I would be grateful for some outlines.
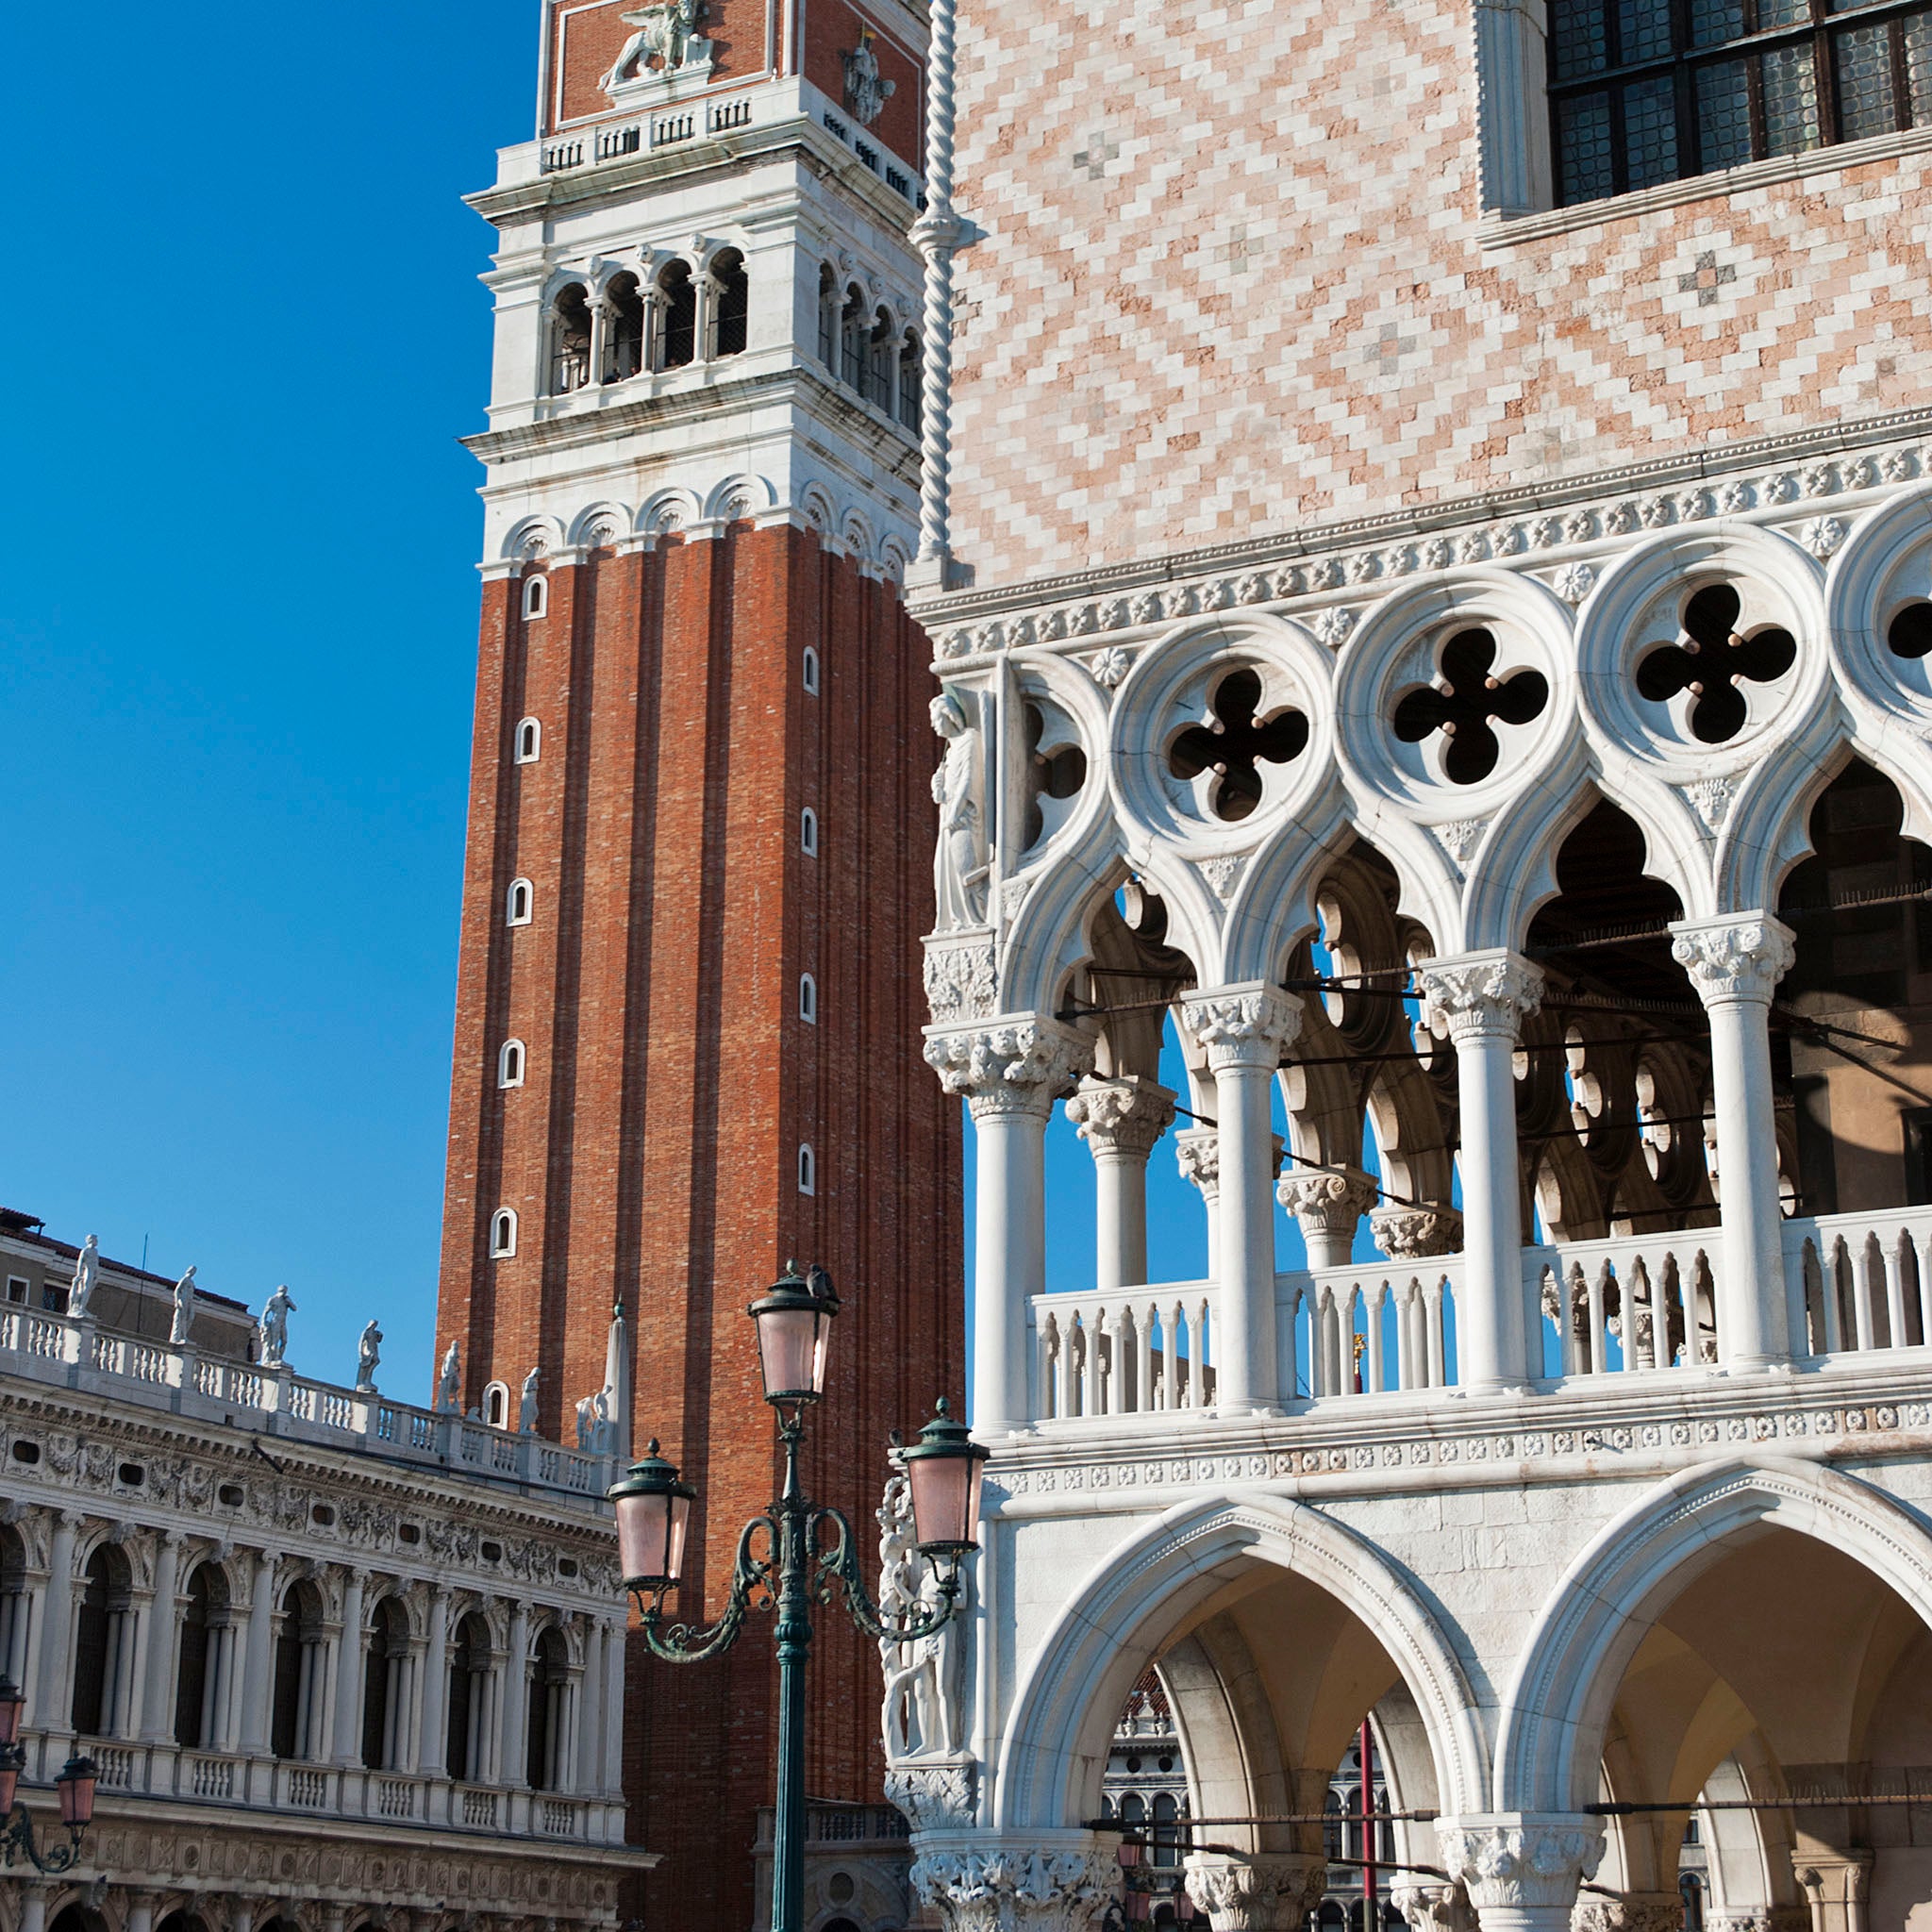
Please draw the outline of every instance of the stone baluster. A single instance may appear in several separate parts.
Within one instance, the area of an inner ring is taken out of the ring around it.
[[[1523,1019],[1537,1010],[1543,991],[1541,972],[1519,955],[1502,949],[1429,961],[1415,968],[1417,981],[1435,1012],[1445,1019],[1457,1057],[1460,1129],[1464,1273],[1457,1307],[1459,1380],[1473,1393],[1520,1387],[1541,1373],[1540,1324],[1536,1360],[1532,1360],[1522,1265],[1522,1235],[1513,1063]]]
[[[1263,982],[1248,982],[1191,995],[1183,1004],[1183,1024],[1204,1048],[1215,1080],[1217,1123],[1221,1144],[1218,1253],[1219,1321],[1211,1344],[1217,1381],[1216,1407],[1225,1417],[1277,1410],[1280,1399],[1274,1291],[1274,1177],[1276,1156],[1271,1119],[1272,1091],[1283,1051],[1299,1034],[1302,1017],[1300,1002]]]
[[[1154,1146],[1174,1118],[1177,1095],[1153,1081],[1132,1075],[1089,1076],[1067,1105],[1067,1112],[1093,1155],[1096,1181],[1096,1286],[1103,1293],[1146,1281],[1146,1170]]]
[[[1044,1134],[1053,1105],[1091,1060],[1087,1039],[1046,1016],[1013,1016],[975,1029],[929,1031],[924,1054],[949,1093],[966,1097],[975,1128],[976,1266],[973,1362],[973,1422],[976,1433],[989,1438],[1029,1427],[1032,1419],[1027,1392],[1027,1317],[1031,1298],[1044,1290]]]
[[[1605,1849],[1602,1821],[1587,1814],[1493,1813],[1481,1816],[1439,1820],[1436,1828],[1443,1866],[1451,1878],[1461,1883],[1485,1932],[1569,1932],[1581,1881],[1593,1875]]]
[[[1790,930],[1766,913],[1755,912],[1710,921],[1674,923],[1673,951],[1704,1003],[1709,1025],[1724,1255],[1718,1313],[1720,1360],[1728,1368],[1751,1370],[1789,1358],[1805,1324],[1792,1314],[1782,1252],[1782,1219],[1769,1037],[1769,1012],[1775,989],[1796,955]]]

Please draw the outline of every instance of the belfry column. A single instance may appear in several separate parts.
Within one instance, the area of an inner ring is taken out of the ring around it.
[[[1091,1044],[1085,1037],[1044,1015],[1021,1015],[963,1030],[928,1029],[924,1054],[949,1093],[966,1097],[975,1128],[975,1272],[971,1424],[981,1437],[995,1437],[1030,1426],[1026,1320],[1030,1299],[1044,1289],[1044,1134],[1053,1106],[1091,1062]]]
[[[1300,1001],[1258,980],[1191,995],[1183,1005],[1183,1024],[1205,1048],[1215,1079],[1220,1154],[1218,1268],[1218,1333],[1215,1339],[1216,1408],[1224,1417],[1274,1410],[1280,1401],[1275,1307],[1274,1200],[1273,1183],[1276,1158],[1271,1113],[1272,1091],[1283,1049],[1298,1036],[1302,1020]]]
[[[1424,995],[1445,1019],[1457,1055],[1464,1251],[1463,1283],[1456,1304],[1459,1384],[1474,1393],[1519,1386],[1532,1377],[1523,1274],[1513,1062],[1522,1021],[1541,1005],[1543,977],[1534,965],[1510,950],[1497,949],[1428,961],[1414,969]]]
[[[1569,1932],[1581,1881],[1593,1875],[1605,1851],[1602,1820],[1587,1814],[1496,1813],[1438,1821],[1436,1828],[1443,1866],[1453,1880],[1461,1880],[1484,1932]]]
[[[1792,1316],[1782,1252],[1782,1222],[1769,1040],[1769,1012],[1775,988],[1796,958],[1790,929],[1767,913],[1752,912],[1710,921],[1673,924],[1673,957],[1685,968],[1707,1010],[1710,1032],[1724,1260],[1718,1293],[1719,1357],[1725,1366],[1749,1371],[1790,1358],[1803,1327]]]
[[[1096,1177],[1096,1287],[1103,1291],[1143,1284],[1147,1278],[1146,1240],[1146,1168],[1154,1146],[1174,1118],[1177,1095],[1157,1083],[1136,1075],[1089,1076],[1067,1105],[1067,1111],[1093,1154]]]

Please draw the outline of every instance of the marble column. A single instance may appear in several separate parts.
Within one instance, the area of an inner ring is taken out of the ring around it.
[[[447,1652],[450,1588],[439,1585],[430,1597],[422,1686],[419,1738],[413,1766],[438,1777],[443,1775],[445,1753],[445,1719],[448,1681]]]
[[[155,1587],[147,1624],[145,1653],[141,1673],[143,1705],[136,1735],[152,1743],[173,1740],[177,1659],[181,1619],[179,1582],[182,1539],[180,1532],[167,1531],[158,1538]]]
[[[1460,1881],[1484,1932],[1568,1932],[1582,1880],[1593,1875],[1604,1851],[1603,1821],[1588,1814],[1541,1814],[1513,1812],[1438,1820],[1436,1828],[1442,1864],[1452,1880]]]
[[[1532,1358],[1522,1258],[1523,1241],[1513,1064],[1523,1018],[1536,1011],[1542,994],[1541,971],[1518,955],[1501,949],[1423,962],[1414,972],[1424,996],[1446,1022],[1457,1056],[1463,1233],[1463,1280],[1456,1303],[1459,1385],[1472,1393],[1521,1387],[1541,1374],[1541,1326]]]
[[[1801,1317],[1793,1316],[1785,1272],[1768,1017],[1775,988],[1795,959],[1791,931],[1767,913],[1756,912],[1710,921],[1674,924],[1673,950],[1703,1002],[1709,1021],[1724,1259],[1718,1292],[1718,1345],[1721,1363],[1750,1371],[1809,1350]]]
[[[274,1695],[274,1621],[276,1574],[280,1554],[266,1550],[257,1553],[241,1683],[241,1751],[249,1756],[263,1756],[268,1752]]]
[[[127,1895],[124,1932],[152,1932],[156,1899],[153,1893],[135,1891]]]
[[[1215,1081],[1220,1153],[1217,1327],[1210,1352],[1216,1374],[1216,1409],[1224,1418],[1276,1411],[1281,1400],[1275,1314],[1274,1177],[1276,1157],[1271,1114],[1273,1087],[1283,1051],[1299,1034],[1302,1018],[1300,1001],[1260,981],[1196,992],[1183,1003],[1183,1024],[1204,1048]]]
[[[526,1782],[527,1756],[527,1705],[530,1663],[529,1606],[520,1599],[514,1606],[511,1616],[502,1704],[500,1759],[503,1783],[519,1788]]]
[[[1103,1292],[1143,1284],[1147,1279],[1146,1239],[1146,1168],[1155,1144],[1174,1119],[1177,1095],[1154,1081],[1132,1075],[1087,1076],[1067,1105],[1067,1112],[1093,1155],[1096,1182],[1096,1288]]]
[[[340,1657],[336,1671],[333,1730],[333,1757],[335,1763],[346,1767],[358,1765],[361,1757],[360,1709],[366,1676],[367,1619],[365,1613],[365,1599],[370,1572],[354,1566],[346,1572],[341,1626],[339,1640]]]
[[[1091,1062],[1091,1041],[1054,1020],[1039,1015],[1012,1017],[968,1030],[929,1032],[924,1052],[949,1094],[965,1096],[974,1124],[976,1195],[972,1425],[985,1439],[1030,1427],[1033,1405],[1028,1392],[1028,1316],[1031,1298],[1044,1291],[1044,1136],[1053,1105]]]
[[[83,1519],[75,1511],[55,1510],[48,1574],[42,1620],[37,1692],[23,1718],[23,1723],[51,1733],[71,1733],[72,1690],[69,1668],[74,1622],[74,1560],[76,1534]]]
[[[1201,1195],[1207,1218],[1207,1272],[1209,1279],[1219,1278],[1219,1250],[1220,1143],[1218,1130],[1212,1126],[1198,1126],[1177,1131],[1174,1137],[1176,1164],[1182,1178],[1194,1186]]]
[[[45,1932],[47,1898],[47,1887],[29,1880],[22,1880],[19,1897],[18,1932]]]
[[[1306,1243],[1310,1270],[1347,1266],[1351,1259],[1355,1236],[1362,1216],[1373,1208],[1378,1196],[1374,1178],[1359,1169],[1343,1165],[1329,1169],[1294,1165],[1282,1174],[1276,1185],[1276,1197],[1285,1209],[1296,1219]]]

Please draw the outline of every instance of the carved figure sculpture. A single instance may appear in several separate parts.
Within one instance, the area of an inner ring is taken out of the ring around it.
[[[579,1450],[590,1454],[593,1449],[595,1425],[594,1414],[595,1395],[586,1395],[575,1405],[576,1445]]]
[[[873,50],[874,36],[870,28],[861,27],[858,48],[841,55],[844,71],[844,98],[847,108],[861,125],[870,125],[876,120],[886,102],[896,92],[896,83],[888,79],[882,79],[876,57]]]
[[[984,924],[988,868],[984,855],[983,818],[979,801],[977,735],[959,698],[948,691],[933,700],[929,713],[933,730],[946,742],[945,755],[932,780],[932,794],[940,808],[940,826],[935,859],[936,931]]]
[[[435,1407],[440,1411],[459,1413],[460,1357],[458,1341],[452,1341],[442,1360],[440,1374]]]
[[[958,1750],[957,1650],[950,1641],[957,1617],[933,1635],[910,1643],[885,1637],[879,1643],[885,1686],[881,1723],[888,1761],[947,1756]],[[918,1555],[909,1487],[904,1474],[895,1474],[888,1483],[876,1518],[880,1527],[880,1613],[887,1621],[905,1616],[939,1600],[938,1577]]]
[[[264,1305],[258,1327],[260,1361],[263,1366],[279,1367],[284,1364],[287,1345],[287,1320],[289,1313],[297,1309],[286,1285],[279,1285]]]
[[[70,1318],[77,1320],[92,1319],[91,1302],[98,1280],[99,1262],[98,1241],[95,1235],[90,1234],[77,1256],[69,1293],[67,1311]]]
[[[656,58],[665,76],[708,53],[710,43],[693,36],[696,23],[706,10],[701,0],[662,0],[658,4],[622,13],[622,22],[636,28],[611,69],[600,78],[600,87],[608,92],[624,81],[642,77]]]
[[[196,1267],[191,1264],[177,1282],[174,1291],[174,1310],[170,1337],[170,1345],[179,1348],[190,1343],[196,1291],[195,1280]]]
[[[366,1324],[359,1339],[357,1387],[358,1392],[373,1391],[375,1388],[374,1374],[380,1359],[380,1346],[384,1337],[377,1322],[374,1319]]]
[[[534,1366],[526,1375],[522,1385],[520,1399],[518,1426],[520,1434],[534,1434],[537,1425],[539,1369]]]

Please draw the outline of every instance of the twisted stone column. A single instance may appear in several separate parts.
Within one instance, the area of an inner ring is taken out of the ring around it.
[[[942,588],[948,550],[951,355],[953,256],[964,229],[953,208],[957,20],[955,0],[931,0],[928,25],[925,208],[911,228],[909,240],[924,259],[922,415],[921,536],[913,575],[934,589]]]

